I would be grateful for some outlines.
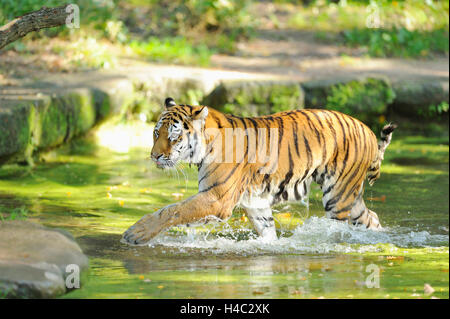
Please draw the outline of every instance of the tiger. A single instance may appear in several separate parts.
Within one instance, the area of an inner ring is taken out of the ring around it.
[[[180,202],[172,204],[144,216],[124,232],[121,241],[133,245],[143,245],[168,228],[178,225],[188,225],[202,220],[212,215],[222,220],[227,220],[235,207],[243,208],[256,233],[265,240],[277,240],[277,235],[271,207],[279,203],[308,200],[312,181],[319,185],[323,194],[322,201],[327,217],[355,225],[364,225],[367,229],[382,230],[377,213],[366,207],[363,197],[364,191],[363,187],[366,177],[370,186],[379,178],[381,165],[385,151],[391,140],[396,124],[386,124],[381,131],[381,139],[377,142],[377,137],[367,126],[357,119],[334,110],[316,109],[305,109],[286,111],[258,117],[243,117],[223,113],[210,107],[201,105],[194,106],[183,104],[178,105],[171,97],[164,101],[164,108],[153,130],[153,145],[150,156],[159,169],[173,169],[180,161],[196,165],[198,170],[198,193]],[[237,150],[238,135],[236,131],[241,131],[241,153]],[[231,130],[231,146],[225,137]],[[267,154],[271,155],[274,160],[267,160]]]

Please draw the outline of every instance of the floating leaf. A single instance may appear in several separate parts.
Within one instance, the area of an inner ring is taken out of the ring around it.
[[[389,260],[404,261],[404,256],[386,256],[386,259]]]
[[[386,197],[387,196],[383,195],[379,197],[371,197],[367,199],[371,201],[376,201],[385,202],[386,198]]]
[[[430,285],[426,283],[425,285],[424,283],[424,294],[429,295],[435,292],[434,288]]]

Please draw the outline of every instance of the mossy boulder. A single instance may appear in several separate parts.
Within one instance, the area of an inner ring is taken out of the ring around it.
[[[265,115],[287,110],[300,109],[304,107],[304,95],[301,86],[296,82],[268,81],[229,81],[223,82],[214,89],[201,103],[208,106],[215,108],[223,112],[243,116],[252,116]]]
[[[86,132],[96,123],[97,117],[97,109],[91,91],[85,89],[81,90],[72,91],[53,97],[50,102],[40,107],[39,112],[41,120],[41,133],[40,140],[38,144],[39,148],[46,148],[58,145],[76,136]]]
[[[111,100],[110,96],[101,90],[97,89],[92,89],[92,96],[96,111],[96,123],[99,123],[106,119],[113,113],[111,105]]]
[[[322,108],[339,111],[357,118],[368,124],[371,124],[384,121],[383,115],[386,114],[388,107],[395,99],[395,93],[387,79],[381,78],[365,78],[361,79],[355,79],[338,82],[328,80],[326,81],[318,81],[305,83],[303,86],[306,93],[306,107],[311,108]]]
[[[163,101],[169,96],[175,99],[176,102],[180,104],[185,104],[198,105],[205,95],[203,86],[201,82],[193,79],[161,79],[157,82],[153,79],[147,79],[146,81],[140,80],[134,81],[134,97],[132,102],[127,109],[133,113],[144,113],[150,121],[156,121],[163,110]]]
[[[331,92],[331,88],[341,83],[347,83],[351,81],[347,79],[323,79],[321,80],[315,80],[309,81],[302,83],[302,87],[305,93],[305,108],[323,109],[326,108],[328,94],[329,96]]]
[[[30,149],[30,145],[33,128],[35,111],[34,113],[34,105],[29,101],[20,102],[15,104],[8,105],[6,102],[0,101],[2,104],[0,108],[0,164],[10,160],[23,161],[27,161],[27,157],[31,156],[32,149]]]
[[[396,98],[392,106],[392,108],[395,113],[418,119],[423,118],[423,116],[431,113],[429,109],[431,107],[437,106],[443,103],[449,103],[449,94],[448,83],[445,82],[433,81],[404,80],[393,83],[393,88],[396,94]],[[439,116],[438,112],[436,112],[435,116]]]
[[[22,162],[33,163],[32,155],[35,150],[47,149],[61,144],[75,137],[85,133],[101,120],[109,116],[112,112],[110,107],[111,103],[109,95],[98,92],[87,89],[73,89],[69,91],[60,91],[49,94],[43,94],[39,97],[34,97],[24,101],[16,100],[0,101],[0,164],[8,162]]]

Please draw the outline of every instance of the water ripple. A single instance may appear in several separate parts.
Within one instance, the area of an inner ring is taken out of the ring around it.
[[[187,249],[200,250],[214,254],[224,254],[228,253],[242,255],[269,254],[284,254],[331,253],[374,252],[382,250],[379,244],[389,244],[391,248],[434,247],[449,246],[449,235],[431,234],[427,231],[414,231],[405,227],[399,227],[385,228],[381,231],[368,230],[361,226],[355,226],[322,217],[311,217],[295,228],[291,236],[287,237],[282,236],[277,240],[268,242],[261,238],[252,235],[249,229],[226,229],[214,234],[201,231],[197,228],[189,228],[187,234],[173,236],[166,232],[149,243],[151,247],[162,246],[177,248],[183,251]],[[237,234],[247,233],[247,238],[243,240],[237,240]]]

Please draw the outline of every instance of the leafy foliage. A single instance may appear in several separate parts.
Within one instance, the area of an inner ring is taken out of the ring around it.
[[[250,0],[166,0],[157,1],[153,0],[149,1],[135,0],[131,2],[133,8],[138,6],[144,10],[147,23],[147,32],[153,35],[161,35],[165,36],[184,35],[191,32],[198,33],[217,32],[215,31],[238,33],[245,36],[252,22],[247,10]],[[139,17],[135,23],[139,23]]]
[[[431,105],[426,108],[422,109],[419,110],[419,114],[417,114],[426,118],[433,118],[435,117],[449,112],[449,104],[446,102],[441,102],[440,104],[436,105]]]
[[[398,29],[394,28],[389,30],[383,29],[355,29],[343,32],[344,42],[350,46],[367,46],[369,56],[382,57],[394,56],[401,57],[409,57],[426,56],[432,53],[444,53],[448,52],[449,44],[449,30],[441,29],[430,31],[410,31],[403,27]]]

